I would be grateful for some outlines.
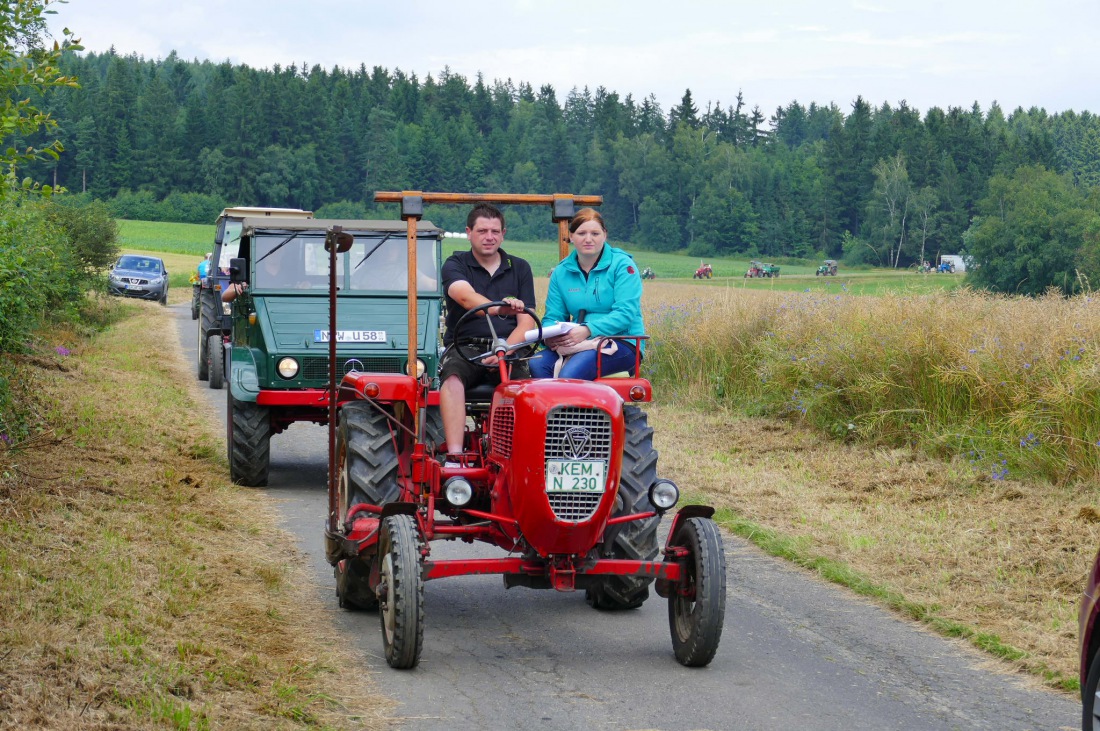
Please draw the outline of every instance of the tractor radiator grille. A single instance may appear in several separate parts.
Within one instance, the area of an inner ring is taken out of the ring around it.
[[[548,416],[545,449],[545,459],[568,460],[603,460],[606,471],[609,465],[612,437],[611,417],[601,409],[567,406],[553,409]],[[559,521],[581,522],[591,517],[603,497],[603,493],[595,494],[563,493],[547,493],[550,505]]]
[[[353,370],[369,373],[402,373],[402,361],[395,358],[364,357],[360,358],[337,359],[337,378],[341,377],[346,373]],[[308,380],[326,380],[329,374],[328,369],[329,362],[327,357],[305,357],[302,363],[302,378]]]
[[[512,453],[515,415],[514,407],[501,407],[493,411],[493,417],[491,433],[491,452],[505,458],[510,458]]]
[[[547,493],[550,505],[558,520],[569,522],[581,522],[590,518],[595,511],[603,497],[603,493],[596,494],[568,493]]]

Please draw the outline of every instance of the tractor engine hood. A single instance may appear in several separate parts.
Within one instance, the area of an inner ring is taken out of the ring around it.
[[[496,390],[490,418],[490,458],[509,472],[510,495],[500,497],[508,501],[526,540],[541,555],[585,553],[600,540],[616,500],[621,469],[624,428],[622,399],[613,389],[597,383],[567,379],[516,381]]]

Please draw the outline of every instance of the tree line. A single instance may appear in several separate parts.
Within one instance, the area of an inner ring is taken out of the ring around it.
[[[903,102],[876,105],[858,97],[849,108],[793,101],[768,115],[738,95],[730,102],[697,103],[690,90],[666,113],[652,96],[639,100],[605,89],[570,89],[562,99],[553,87],[465,77],[448,70],[421,78],[398,69],[285,66],[257,70],[246,65],[118,55],[66,52],[60,65],[81,87],[59,89],[41,103],[59,123],[60,157],[28,165],[35,178],[111,203],[120,215],[210,222],[223,204],[303,207],[331,217],[395,216],[371,202],[374,191],[396,189],[600,193],[613,240],[640,247],[705,256],[836,258],[902,268],[947,253],[967,253],[987,269],[985,285],[1023,293],[1065,283],[1069,292],[1095,260],[1100,176],[1100,122],[1092,113],[1018,108],[1007,115],[999,106],[918,110]],[[1016,236],[1004,205],[1009,195],[1044,198],[1052,221],[1067,206],[1076,222]],[[509,210],[509,235],[514,238],[551,238],[555,233],[544,210]],[[433,222],[460,229],[463,212],[443,208],[428,211]],[[987,267],[1014,260],[1007,285]],[[1062,252],[1033,258],[1050,242]],[[1023,248],[1004,251],[1006,236]]]

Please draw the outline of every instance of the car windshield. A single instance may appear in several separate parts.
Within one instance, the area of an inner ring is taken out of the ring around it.
[[[160,267],[159,262],[155,259],[136,256],[123,256],[118,261],[115,268],[130,270],[153,272],[159,272]]]

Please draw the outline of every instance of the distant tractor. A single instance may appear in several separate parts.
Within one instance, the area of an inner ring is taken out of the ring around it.
[[[760,262],[755,260],[750,262],[749,267],[745,274],[745,278],[756,278],[764,276],[764,265]]]
[[[762,276],[770,278],[778,278],[780,274],[780,266],[769,263],[764,263],[762,270]]]
[[[650,279],[656,279],[655,274],[651,267],[646,266],[641,272],[641,277],[643,280]]]
[[[693,275],[693,279],[711,279],[713,275],[713,271],[711,265],[707,264],[702,264],[695,272]]]
[[[819,266],[815,273],[816,276],[836,276],[838,268],[837,261],[830,259],[826,259],[821,266]]]

